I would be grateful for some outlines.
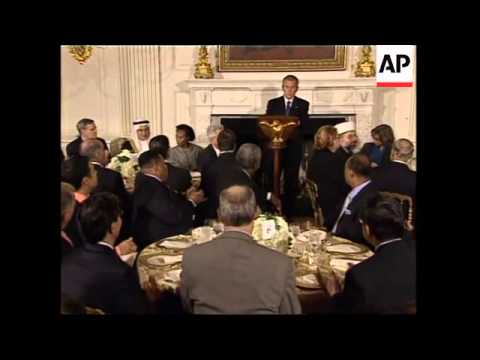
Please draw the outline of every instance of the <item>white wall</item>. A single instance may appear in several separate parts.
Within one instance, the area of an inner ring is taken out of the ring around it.
[[[94,118],[99,129],[99,135],[110,141],[113,137],[129,135],[131,122],[135,117],[142,116],[147,117],[152,123],[152,134],[165,133],[174,145],[175,126],[180,123],[190,123],[198,133],[206,129],[197,129],[191,115],[189,94],[178,87],[184,80],[192,80],[198,53],[198,46],[106,46],[101,48],[95,47],[92,56],[84,65],[80,65],[68,52],[68,48],[62,48],[61,56],[62,92],[62,140],[64,144],[76,136],[75,124],[80,118],[89,117]],[[397,137],[406,137],[416,142],[416,101],[415,88],[374,89],[375,104],[373,124],[388,123],[393,127]],[[290,72],[300,78],[300,89],[297,96],[302,97],[301,80],[323,81],[338,79],[355,79],[353,71],[361,49],[356,46],[349,46],[347,54],[347,71],[307,72]],[[281,80],[287,73],[283,72],[219,73],[215,72],[215,79],[242,80],[278,80],[278,90],[280,90]],[[215,70],[217,46],[208,46],[210,61]]]

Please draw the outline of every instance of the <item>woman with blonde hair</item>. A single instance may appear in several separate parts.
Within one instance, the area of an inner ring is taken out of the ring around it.
[[[338,157],[335,153],[339,146],[336,127],[330,125],[326,125],[319,128],[314,137],[314,148],[308,164],[307,174],[307,178],[313,181],[317,184],[318,192],[318,203],[322,210],[325,220],[325,224],[329,229],[333,224],[336,217],[336,210],[337,204],[343,200],[342,195],[341,188],[344,182],[343,175],[344,171]]]

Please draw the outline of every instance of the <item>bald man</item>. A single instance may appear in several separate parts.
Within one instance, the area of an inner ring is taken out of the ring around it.
[[[254,191],[249,187],[235,185],[221,191],[219,198],[218,217],[225,227],[223,234],[208,242],[186,249],[183,256],[180,293],[184,307],[189,312],[196,314],[301,314],[301,306],[296,292],[295,273],[292,259],[281,253],[260,245],[252,236],[253,226],[257,208]]]

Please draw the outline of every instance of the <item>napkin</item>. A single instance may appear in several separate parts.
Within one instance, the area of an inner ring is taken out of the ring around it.
[[[297,281],[301,282],[302,283],[315,286],[319,285],[317,278],[315,275],[316,274],[308,274],[303,276],[297,277]]]
[[[186,242],[182,241],[178,241],[166,240],[161,243],[162,248],[163,247],[173,249],[183,249],[191,246],[193,244],[191,243]]]

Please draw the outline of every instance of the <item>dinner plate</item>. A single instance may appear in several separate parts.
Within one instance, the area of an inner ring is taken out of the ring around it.
[[[158,255],[148,258],[146,261],[148,264],[158,266],[165,266],[181,262],[183,257],[182,255],[173,256],[165,255]]]
[[[166,240],[161,243],[160,242],[160,246],[165,248],[172,249],[184,249],[189,247],[193,245],[193,243],[191,243],[183,241],[170,240]]]
[[[345,244],[336,244],[327,246],[326,249],[327,252],[333,254],[361,254],[367,252],[368,250],[367,248],[358,244],[354,244],[352,243],[348,244],[344,243]]]

